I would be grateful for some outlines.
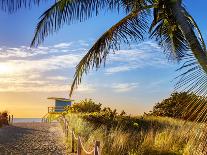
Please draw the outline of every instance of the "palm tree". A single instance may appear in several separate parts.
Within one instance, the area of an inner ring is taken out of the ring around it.
[[[85,21],[94,16],[98,16],[102,10],[113,11],[123,10],[126,14],[126,16],[113,26],[110,28],[99,38],[77,66],[70,92],[70,97],[74,89],[81,81],[83,74],[94,68],[98,69],[101,65],[105,63],[107,56],[111,51],[115,51],[120,49],[120,45],[124,43],[128,44],[135,41],[137,42],[142,41],[146,38],[147,34],[158,43],[169,56],[177,61],[184,60],[184,64],[180,69],[184,69],[184,73],[181,74],[181,77],[177,84],[177,88],[181,87],[186,91],[194,91],[196,94],[206,96],[207,94],[207,58],[206,47],[201,33],[195,21],[185,8],[182,0],[55,0],[54,4],[47,10],[43,13],[38,24],[37,25],[35,34],[31,44],[31,46],[37,46],[42,43],[47,36],[59,30],[63,24],[69,24]],[[2,0],[0,3],[0,8],[5,11],[12,13],[23,7],[30,7],[33,5],[39,5],[43,2],[47,2],[49,0]],[[200,116],[206,115],[207,105],[205,102],[200,104],[196,110],[195,109],[198,102],[195,98],[191,101],[197,103],[192,106],[192,103],[186,104],[186,108],[182,111],[189,113],[192,109],[196,112],[200,110]],[[203,121],[207,121],[207,117],[205,116]]]
[[[113,26],[106,31],[96,42],[76,67],[76,71],[74,76],[74,80],[71,87],[70,96],[71,96],[74,89],[81,81],[83,74],[94,68],[98,68],[105,63],[108,54],[112,51],[118,50],[123,43],[130,44],[130,42],[137,42],[142,41],[146,38],[146,34],[156,41],[170,57],[178,61],[183,60],[185,61],[184,65],[179,69],[186,69],[177,85],[178,88],[185,86],[185,89],[191,90],[203,95],[207,94],[205,87],[207,82],[207,60],[206,47],[201,33],[195,21],[185,8],[182,0],[56,0],[52,6],[42,14],[36,28],[36,32],[32,41],[31,46],[37,46],[42,43],[47,36],[59,30],[63,24],[70,24],[84,21],[94,16],[98,16],[102,10],[115,11],[123,10],[126,14],[126,16]],[[49,0],[5,0],[0,2],[0,8],[5,11],[12,13],[23,7],[30,7],[33,5],[39,5],[43,2],[47,2]]]
[[[155,39],[164,51],[168,53],[169,57],[179,61],[184,60],[186,61],[180,69],[187,69],[182,75],[177,87],[181,87],[186,86],[186,89],[195,91],[201,94],[207,94],[204,87],[207,82],[206,72],[207,74],[207,62],[206,47],[201,33],[195,21],[182,4],[182,0],[56,0],[54,4],[47,10],[43,13],[37,26],[34,38],[30,46],[36,46],[42,43],[47,36],[60,29],[63,24],[72,24],[72,23],[84,21],[94,16],[97,16],[102,10],[115,11],[123,10],[126,14],[126,16],[116,24],[109,29],[99,38],[77,66],[73,83],[71,87],[70,96],[71,96],[74,89],[81,81],[83,74],[88,72],[91,68],[99,68],[105,61],[108,54],[112,51],[118,50],[123,43],[130,44],[130,42],[139,41],[144,41],[146,34],[149,34],[150,38]],[[23,7],[30,7],[34,4],[39,6],[42,2],[46,2],[49,0],[5,0],[0,2],[0,9],[10,12],[14,12]]]
[[[84,21],[94,16],[96,16],[103,10],[113,11],[122,10],[126,12],[126,16],[116,24],[109,29],[99,38],[77,66],[70,94],[71,97],[74,87],[80,84],[83,74],[88,72],[91,68],[99,68],[105,61],[107,56],[112,49],[114,51],[119,49],[122,43],[130,44],[131,41],[143,41],[147,33],[150,34],[150,37],[155,39],[161,47],[163,47],[164,51],[168,53],[171,58],[178,60],[191,58],[191,61],[187,61],[183,68],[196,65],[195,69],[200,69],[206,73],[207,73],[207,60],[206,47],[200,31],[195,21],[182,4],[182,0],[56,0],[54,4],[47,10],[43,13],[37,26],[34,38],[30,46],[36,46],[42,43],[47,36],[60,29],[63,24],[71,24],[75,22],[79,22]],[[0,2],[0,8],[5,11],[14,12],[23,7],[30,7],[34,4],[39,6],[42,2],[46,2],[49,0],[5,0]],[[192,60],[192,53],[196,61]],[[186,73],[189,73],[189,69]],[[188,51],[190,48],[191,52]],[[154,19],[150,21],[149,19]]]

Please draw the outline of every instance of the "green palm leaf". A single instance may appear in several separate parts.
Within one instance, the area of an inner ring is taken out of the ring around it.
[[[15,12],[20,9],[23,8],[29,8],[33,5],[39,5],[43,2],[46,2],[50,0],[1,0],[0,4],[0,8],[4,11],[11,13]]]
[[[171,59],[181,60],[185,55],[187,50],[189,50],[189,46],[184,35],[183,35],[182,31],[179,26],[176,22],[176,20],[172,15],[172,13],[170,7],[171,7],[168,1],[164,1],[160,0],[157,5],[157,7],[153,9],[153,14],[154,16],[150,29],[149,28],[150,37],[155,39],[162,48],[163,46],[164,52],[169,56],[167,57]]]
[[[128,15],[112,27],[101,36],[89,51],[83,58],[78,65],[77,65],[73,83],[71,87],[70,96],[71,96],[74,89],[81,81],[83,73],[86,73],[91,69],[100,67],[102,63],[105,63],[106,57],[109,54],[110,50],[118,50],[121,44],[121,43],[125,43],[129,44],[131,40],[132,41],[138,41],[143,40],[145,32],[148,27],[147,20],[145,12],[138,11],[134,11]]]
[[[94,16],[96,16],[103,10],[115,10],[119,12],[120,9],[124,9],[127,13],[136,8],[139,8],[145,4],[144,0],[137,0],[133,1],[123,0],[59,0],[51,7],[43,13],[38,24],[37,25],[35,35],[32,41],[31,46],[34,46],[39,44],[43,42],[45,37],[46,37],[50,34],[57,31],[65,24],[71,24],[77,22],[82,22]]]

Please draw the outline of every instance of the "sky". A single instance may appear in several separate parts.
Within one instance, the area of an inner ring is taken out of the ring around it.
[[[64,25],[61,30],[46,38],[44,43],[39,47],[31,49],[29,46],[33,37],[35,28],[40,16],[52,3],[43,4],[39,7],[34,7],[30,9],[23,9],[14,14],[10,14],[0,11],[0,107],[0,111],[7,110],[16,117],[28,117],[32,118],[41,117],[47,112],[47,107],[55,104],[50,100],[46,99],[51,96],[68,98],[68,95],[75,71],[75,67],[97,39],[109,28],[119,20],[124,17],[123,13],[108,12],[104,11],[97,17],[94,17],[84,22],[71,25]],[[102,103],[104,107],[107,106],[120,110],[124,109],[128,114],[141,114],[152,109],[153,105],[157,102],[169,96],[174,89],[175,80],[174,79],[177,75],[176,69],[181,65],[175,62],[169,61],[158,45],[152,40],[148,40],[138,43],[134,43],[129,47],[124,47],[120,50],[110,54],[107,60],[106,65],[98,70],[90,71],[87,75],[83,77],[83,81],[75,91],[72,97],[76,102],[86,98],[91,98],[98,103]],[[206,18],[207,14],[206,8],[207,2],[203,0],[185,1],[185,5],[196,21],[200,28],[205,40],[207,40]]]

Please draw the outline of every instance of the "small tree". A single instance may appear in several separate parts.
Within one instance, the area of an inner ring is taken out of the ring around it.
[[[70,107],[68,107],[68,110],[72,112],[80,112],[85,113],[96,112],[100,112],[101,110],[102,103],[101,105],[101,103],[97,104],[91,99],[87,99],[80,101],[80,103],[75,103]]]
[[[198,118],[199,112],[199,111],[204,109],[203,107],[206,103],[206,99],[202,97],[198,96],[193,93],[181,92],[180,93],[176,92],[174,93],[172,93],[170,97],[166,99],[165,99],[161,102],[156,103],[156,104],[153,108],[153,110],[148,114],[156,116],[172,117],[175,118],[179,118],[187,120],[196,121],[194,120],[200,121],[205,116],[200,117],[200,115]]]

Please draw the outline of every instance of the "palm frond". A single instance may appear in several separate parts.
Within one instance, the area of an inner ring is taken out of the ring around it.
[[[159,6],[156,8],[154,8],[153,13],[154,17],[152,23],[150,27],[149,34],[150,32],[150,38],[155,38],[155,39],[162,48],[163,46],[164,51],[168,56],[168,58],[178,60],[178,61],[182,59],[185,56],[186,52],[189,48],[188,42],[186,40],[180,28],[177,24],[175,19],[174,18],[171,14],[170,8],[167,7],[169,6],[165,6],[166,4],[161,1],[162,3],[157,5]]]
[[[207,91],[207,75],[205,72],[198,63],[197,61],[192,54],[189,55],[184,57],[186,62],[177,70],[184,72],[179,76],[176,78],[179,79],[175,86],[176,90],[180,90],[190,92],[195,92],[193,93],[201,97],[202,99],[203,100],[192,97],[184,107],[182,107],[182,113],[183,117],[188,117],[189,119],[194,118],[195,121],[202,122],[206,122],[207,120],[207,97],[206,99]]]
[[[196,56],[195,51],[190,53],[190,51],[187,52],[191,54],[186,54],[183,60],[186,62],[178,69],[183,72],[182,73],[178,78],[179,80],[176,84],[176,89],[179,89],[183,91],[193,92],[197,95],[204,99],[205,100],[196,100],[196,98],[192,98],[187,104],[186,102],[186,107],[183,107],[183,116],[191,116],[188,118],[196,118],[197,121],[202,122],[206,122],[207,120],[207,74],[203,67],[200,63],[198,58]],[[184,7],[183,6],[184,11],[183,12],[186,17],[186,19],[188,22],[193,33],[197,30],[197,34],[193,34],[195,37],[198,41],[199,46],[202,48],[200,48],[205,54],[206,50],[206,46],[200,30],[198,26],[192,16],[188,13]],[[201,58],[204,59],[206,58]]]
[[[173,25],[169,24],[169,22],[165,20],[161,20],[151,32],[151,38],[155,38],[155,39],[162,48],[163,46],[164,51],[168,56],[171,59],[181,60],[186,53],[186,52],[189,48],[185,38],[182,33],[180,29],[175,25]]]
[[[59,0],[51,7],[43,13],[38,24],[37,25],[34,37],[32,41],[31,46],[34,46],[39,44],[43,42],[45,37],[46,37],[50,34],[52,34],[57,31],[65,24],[71,24],[77,22],[82,22],[90,18],[99,14],[101,10],[114,10],[119,11],[121,8],[125,10],[127,14],[132,11],[145,5],[145,0],[137,0],[133,1],[123,0]]]
[[[88,52],[83,58],[78,65],[77,65],[73,83],[72,84],[70,92],[70,97],[75,87],[76,86],[81,83],[81,81],[83,73],[87,73],[89,70],[94,68],[94,67],[98,69],[101,65],[103,63],[105,63],[106,57],[109,54],[110,50],[118,50],[120,47],[121,43],[125,43],[129,44],[131,40],[132,41],[138,41],[143,40],[147,27],[148,29],[147,19],[145,15],[145,12],[138,11],[134,11],[128,15],[112,27],[102,35]]]
[[[189,21],[194,28],[195,29],[196,29],[198,33],[198,37],[202,46],[204,51],[206,51],[206,47],[204,39],[200,30],[196,22],[193,17],[189,14],[185,8],[183,9],[185,9],[185,13],[187,17],[189,20]]]
[[[76,21],[82,22],[83,21],[93,16],[94,14],[97,15],[101,9],[105,7],[106,3],[106,1],[96,0],[61,0],[56,2],[56,3],[43,13],[41,17],[40,16],[40,21],[37,25],[35,35],[32,41],[31,46],[37,45],[44,41],[44,38],[50,34],[60,29],[64,23],[70,24]]]
[[[23,8],[29,8],[33,5],[39,5],[43,2],[46,2],[50,0],[1,0],[0,5],[0,9],[7,12],[11,13],[15,12],[20,9]]]

